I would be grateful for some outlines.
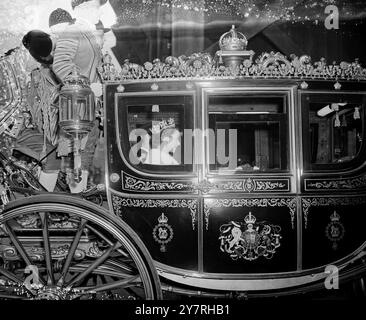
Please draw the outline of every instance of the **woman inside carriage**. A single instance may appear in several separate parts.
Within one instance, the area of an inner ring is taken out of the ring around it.
[[[181,144],[181,133],[175,127],[174,119],[163,120],[159,122],[153,122],[152,127],[146,130],[146,134],[142,137],[141,146],[141,153],[140,160],[142,164],[159,165],[177,165],[181,164],[180,157],[179,159],[177,149]]]

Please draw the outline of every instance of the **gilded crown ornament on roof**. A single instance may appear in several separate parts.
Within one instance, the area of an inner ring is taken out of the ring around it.
[[[232,25],[232,27],[230,31],[225,33],[220,37],[219,44],[221,50],[236,51],[238,51],[245,50],[248,43],[247,39],[246,38],[243,33],[239,32],[236,31],[235,26],[236,25]]]
[[[220,50],[215,53],[219,58],[219,62],[220,64],[224,63],[225,66],[231,68],[234,72],[238,73],[241,64],[245,60],[247,64],[251,63],[254,51],[246,51],[246,47],[248,43],[246,38],[243,33],[237,32],[233,24],[230,31],[225,33],[220,37],[219,42]]]

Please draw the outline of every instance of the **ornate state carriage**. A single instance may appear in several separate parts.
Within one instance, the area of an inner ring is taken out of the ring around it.
[[[365,160],[365,122],[366,72],[357,61],[328,64],[323,60],[313,64],[308,56],[286,58],[280,53],[266,53],[253,60],[254,52],[245,50],[245,46],[231,47],[235,41],[227,42],[222,38],[222,47],[214,59],[208,54],[174,57],[138,65],[126,61],[118,74],[106,58],[100,72],[104,82],[106,187],[109,211],[75,197],[52,194],[34,196],[8,203],[2,214],[2,256],[4,263],[0,270],[3,277],[2,288],[13,288],[17,284],[20,297],[77,298],[104,292],[105,296],[161,298],[161,289],[189,295],[228,296],[233,293],[257,296],[278,295],[322,289],[331,273],[338,269],[340,280],[362,280],[365,270],[365,242],[364,231],[366,199]],[[174,149],[174,162],[143,162],[142,157],[144,132],[152,131],[154,124],[162,131],[169,126],[180,133],[179,142]],[[41,284],[39,288],[24,285],[22,275],[28,265],[36,265],[40,271]]]

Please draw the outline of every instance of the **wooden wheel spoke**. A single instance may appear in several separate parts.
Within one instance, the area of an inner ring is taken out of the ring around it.
[[[92,226],[88,225],[88,228],[92,231],[97,235],[109,245],[112,246],[113,244],[113,242],[106,237],[104,235],[94,228]],[[130,257],[128,253],[127,253],[121,249],[117,249],[117,253],[118,252],[125,257],[131,258]]]
[[[47,285],[54,285],[55,281],[54,276],[52,264],[52,257],[51,250],[49,233],[48,226],[48,218],[47,213],[41,211],[40,215],[43,226],[42,230],[44,245],[45,253],[45,257],[47,272]]]
[[[0,267],[0,274],[4,275],[6,277],[12,281],[17,283],[21,284],[24,282],[16,276],[16,275],[9,271],[5,270],[5,269]]]
[[[137,273],[128,273],[126,272],[124,273],[119,270],[113,270],[105,269],[103,268],[104,264],[103,265],[96,268],[93,272],[96,274],[101,275],[103,274],[109,276],[113,276],[121,279],[132,275]],[[83,271],[90,264],[86,265],[83,265],[79,264],[70,267],[70,272],[75,272],[79,273]]]
[[[125,261],[120,261],[113,259],[112,258],[110,262],[108,259],[108,265],[109,267],[115,269],[113,270],[118,270],[122,272],[127,273],[133,274],[137,272],[136,268],[127,263],[123,262]]]
[[[107,271],[124,274],[128,274],[130,275],[137,274],[135,273],[139,271],[137,269],[129,264],[124,263],[124,261],[119,261],[114,258],[111,258],[102,265],[97,268],[97,270],[103,271],[101,270]],[[72,265],[73,269],[78,268],[85,266],[85,262],[79,262],[79,263]],[[122,277],[126,277],[123,274]]]
[[[91,288],[90,287],[86,288],[73,288],[77,291],[78,290],[85,291],[81,294],[88,294],[110,290],[117,288],[123,288],[131,286],[136,284],[136,282],[139,282],[139,275],[135,276],[133,276],[125,279],[113,282],[114,283],[104,284]]]
[[[4,223],[6,230],[6,231],[15,247],[17,251],[22,258],[26,264],[28,266],[34,265],[33,264],[31,260],[25,250],[23,246],[20,242],[17,237],[14,233],[12,229],[8,224],[8,222],[6,222]],[[40,283],[44,285],[45,283],[44,279],[39,274],[39,279]]]
[[[70,287],[78,283],[88,275],[92,272],[107,259],[114,250],[118,249],[121,245],[119,242],[117,242],[103,253],[100,257],[90,264],[91,265],[82,272],[82,273],[77,276],[72,280],[65,285],[65,286]]]
[[[63,268],[61,272],[61,275],[58,281],[58,285],[61,286],[64,282],[65,278],[67,274],[74,255],[80,240],[83,231],[86,224],[86,220],[85,219],[81,219],[79,227],[76,233],[72,243],[69,249],[69,251],[65,262],[63,266]]]

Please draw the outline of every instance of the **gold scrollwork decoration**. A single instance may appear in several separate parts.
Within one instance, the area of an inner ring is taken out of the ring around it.
[[[156,192],[173,191],[186,192],[199,191],[203,193],[209,193],[211,192],[220,193],[228,191],[235,192],[244,192],[248,193],[255,192],[272,192],[289,191],[289,179],[283,179],[249,178],[241,180],[236,180],[212,182],[207,180],[204,180],[199,183],[188,183],[173,181],[161,181],[140,179],[122,172],[123,182],[122,189],[127,191],[148,192]]]
[[[293,230],[295,227],[295,219],[297,207],[297,198],[252,198],[250,199],[206,199],[204,203],[204,211],[206,230],[208,230],[209,224],[209,218],[211,209],[214,208],[227,207],[225,208],[234,207],[232,208],[239,207],[288,207],[291,218],[291,225]]]
[[[323,180],[315,179],[305,179],[305,190],[340,190],[353,190],[351,189],[359,190],[366,187],[366,175],[356,177],[347,179],[321,179]]]
[[[97,258],[101,256],[104,251],[100,249],[96,241],[83,241],[79,243],[79,244],[74,254],[74,258],[77,260],[83,260],[86,256],[92,258]],[[29,257],[34,261],[45,261],[45,252],[44,248],[40,247],[35,244],[29,244],[25,246],[25,250]],[[69,251],[70,244],[65,243],[65,244],[60,243],[58,244],[51,244],[51,258],[57,260],[66,258]],[[12,261],[21,260],[21,258],[18,254],[14,246],[10,245],[0,245],[0,255],[4,260],[8,261]]]
[[[230,191],[231,192],[243,192],[247,193],[258,192],[272,192],[289,191],[289,179],[268,179],[248,178],[241,180],[236,180],[224,181],[212,182],[205,180],[195,186],[199,190],[203,193],[208,193],[212,192],[219,193]]]
[[[157,180],[151,181],[137,178],[122,172],[123,182],[122,189],[127,191],[148,192],[159,191],[157,192],[172,191],[177,191],[184,192],[184,191],[188,192],[193,190],[193,186],[189,184],[181,182],[163,181],[155,181]]]
[[[312,63],[310,56],[305,55],[300,57],[292,54],[289,58],[280,53],[270,52],[264,52],[253,62],[247,58],[234,70],[229,66],[224,66],[214,59],[207,53],[195,53],[189,56],[167,57],[163,63],[160,59],[156,59],[152,62],[146,62],[142,65],[131,63],[127,60],[122,66],[122,70],[118,73],[117,68],[104,68],[102,67],[98,69],[102,79],[106,83],[110,82],[138,80],[155,81],[165,81],[181,79],[189,80],[210,79],[250,79],[267,78],[282,79],[280,78],[305,80],[310,79],[319,79],[339,81],[344,80],[366,80],[366,69],[361,66],[358,59],[353,62],[346,62],[327,64],[326,60],[322,57],[319,62]]]
[[[70,229],[78,227],[78,221],[72,221],[68,216],[55,213],[49,213],[48,227],[51,229]],[[42,227],[41,219],[38,213],[33,214],[21,215],[15,219],[15,220],[21,228],[28,229],[37,229]]]
[[[191,199],[142,199],[126,198],[113,194],[112,197],[112,202],[113,208],[115,213],[121,217],[122,217],[122,213],[121,208],[126,207],[152,208],[188,208],[190,211],[192,222],[192,229],[195,230],[195,226],[197,219],[197,200]]]

